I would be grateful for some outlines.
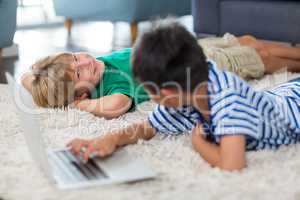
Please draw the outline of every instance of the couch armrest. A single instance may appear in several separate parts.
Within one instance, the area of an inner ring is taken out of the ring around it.
[[[0,48],[7,47],[5,46],[9,46],[12,44],[14,35],[16,30],[16,16],[17,4],[17,0],[0,0]]]
[[[219,14],[219,10],[220,0],[192,0],[192,13],[194,20],[194,30],[196,34],[204,33],[209,34],[215,34],[215,35],[219,34]]]

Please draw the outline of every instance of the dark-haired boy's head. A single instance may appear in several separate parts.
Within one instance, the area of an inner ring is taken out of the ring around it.
[[[133,72],[136,79],[145,84],[146,89],[152,94],[152,98],[156,101],[167,106],[176,107],[182,104],[178,98],[179,94],[186,93],[190,93],[198,87],[200,83],[207,81],[208,77],[208,65],[202,49],[198,44],[196,38],[182,26],[176,23],[174,23],[167,25],[160,25],[143,34],[137,41],[134,47],[132,57]],[[172,98],[171,96],[177,96],[177,98]],[[161,102],[164,98],[164,103]],[[167,95],[168,99],[166,100]]]

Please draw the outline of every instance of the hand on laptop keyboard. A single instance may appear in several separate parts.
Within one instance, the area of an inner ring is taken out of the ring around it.
[[[70,142],[67,146],[71,148],[71,152],[76,156],[80,158],[83,162],[87,162],[89,158],[92,158],[97,156],[104,157],[111,155],[116,149],[117,147],[117,141],[115,135],[108,135],[94,139],[89,140],[81,139],[75,139]]]

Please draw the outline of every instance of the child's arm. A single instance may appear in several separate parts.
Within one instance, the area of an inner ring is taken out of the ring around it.
[[[135,143],[140,139],[148,140],[152,138],[155,134],[155,129],[150,125],[148,121],[146,121],[141,123],[132,125],[122,130],[105,135],[91,140],[75,139],[71,141],[68,145],[73,153],[77,156],[82,156],[84,160],[88,159],[90,155],[95,153],[102,157],[110,155],[115,151],[117,147],[120,147],[129,144]],[[85,151],[83,153],[82,150],[84,147]]]
[[[234,170],[239,170],[245,167],[246,163],[245,154],[245,137],[242,135],[222,136],[220,143],[220,147],[215,144],[208,142],[204,137],[202,126],[199,125],[194,128],[192,138],[192,142],[195,149],[210,165],[218,167],[222,169],[231,171]]]
[[[127,112],[130,108],[132,104],[132,99],[129,97],[123,94],[112,94],[114,95],[106,96],[102,97],[98,99],[87,99],[79,101],[75,103],[75,107],[79,108],[78,109],[86,111],[91,113],[97,116],[106,118],[107,119],[118,117],[123,114]]]

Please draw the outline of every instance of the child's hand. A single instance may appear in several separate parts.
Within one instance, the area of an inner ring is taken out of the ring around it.
[[[76,100],[71,104],[69,105],[73,108],[76,108],[80,110],[84,110],[89,106],[90,100],[91,99],[85,99],[83,100]]]
[[[77,108],[79,104],[82,100],[74,100],[73,102],[69,104],[69,107],[73,108]]]
[[[73,140],[66,145],[71,148],[72,149],[70,149],[73,154],[78,157],[80,157],[83,153],[82,151],[88,147],[92,142],[92,140],[79,139],[75,139]]]
[[[197,124],[193,130],[192,131],[192,143],[194,148],[196,148],[198,145],[199,141],[203,140],[207,140],[206,139],[205,133],[201,124]]]
[[[76,100],[74,101],[68,105],[72,108],[76,108],[76,107],[80,101],[81,100]]]
[[[80,104],[83,104],[81,103],[87,100],[88,100],[88,96],[87,93],[85,93],[79,97],[76,97],[74,101],[70,104],[70,107],[76,108],[80,109]]]
[[[87,107],[90,100],[88,99],[84,99],[86,100],[78,100],[74,101],[74,106],[80,110],[85,110],[86,106]]]
[[[116,135],[107,135],[102,137],[91,140],[88,140],[76,139],[70,142],[68,145],[71,149],[71,150],[74,154],[75,155],[86,161],[91,157],[97,156],[104,157],[111,155],[116,149],[117,147],[117,140]]]

